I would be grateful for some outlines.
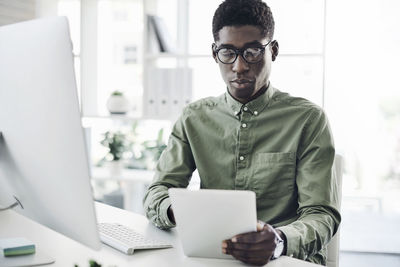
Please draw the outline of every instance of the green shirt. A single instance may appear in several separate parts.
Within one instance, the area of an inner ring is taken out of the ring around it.
[[[187,106],[173,128],[167,147],[161,156],[156,169],[155,177],[144,198],[144,207],[148,218],[159,228],[166,229],[176,226],[168,219],[167,210],[171,203],[167,191],[169,187],[187,187],[193,171],[197,168],[201,180],[200,187],[206,189],[250,190],[256,193],[258,219],[266,222],[281,230],[287,238],[287,255],[314,262],[324,264],[326,259],[326,245],[337,230],[341,219],[338,210],[338,199],[337,184],[332,168],[335,155],[333,140],[326,115],[321,108],[302,98],[297,98],[281,92],[270,85],[265,93],[246,104],[242,104],[234,99],[228,92],[218,97],[211,97],[199,100]]]

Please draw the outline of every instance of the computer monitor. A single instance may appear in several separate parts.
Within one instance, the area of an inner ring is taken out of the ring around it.
[[[2,135],[0,143],[0,206],[7,206],[15,202],[14,195],[18,198],[24,208],[14,206],[14,210],[46,226],[94,249],[100,249],[100,244],[90,180],[88,159],[81,120],[73,63],[72,47],[67,19],[63,17],[36,20],[0,27],[0,131]]]

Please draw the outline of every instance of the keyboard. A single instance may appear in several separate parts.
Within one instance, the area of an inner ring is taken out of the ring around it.
[[[158,240],[154,240],[146,238],[141,234],[127,227],[117,223],[99,223],[98,225],[100,237],[100,240],[104,243],[128,255],[132,255],[135,250],[141,249],[145,249],[168,248],[173,246],[166,242]]]

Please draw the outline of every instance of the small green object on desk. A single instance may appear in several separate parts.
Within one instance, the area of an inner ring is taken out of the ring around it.
[[[101,267],[101,265],[94,260],[91,260],[89,261],[90,267]]]
[[[25,238],[20,237],[18,238],[10,238],[0,239],[0,249],[2,253],[5,257],[22,255],[31,254],[35,253],[35,246],[32,242]]]

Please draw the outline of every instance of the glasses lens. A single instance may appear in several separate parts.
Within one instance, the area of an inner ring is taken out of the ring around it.
[[[254,63],[255,63],[261,60],[263,55],[263,49],[261,48],[248,48],[244,51],[243,56],[247,62]]]
[[[226,63],[233,63],[235,61],[236,57],[236,52],[232,49],[227,48],[223,48],[218,51],[218,57],[221,62]]]

